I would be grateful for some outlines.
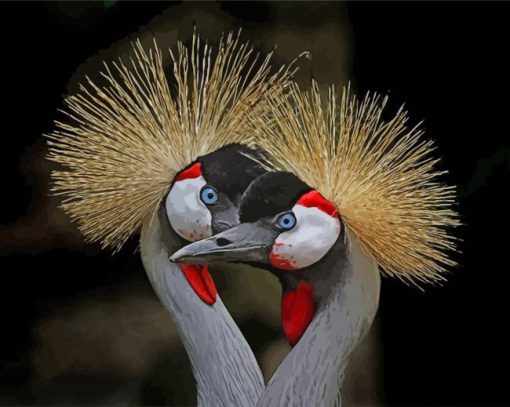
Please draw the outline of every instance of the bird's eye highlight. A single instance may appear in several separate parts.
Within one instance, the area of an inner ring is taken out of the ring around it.
[[[217,203],[219,198],[217,191],[213,188],[209,186],[206,186],[201,190],[200,194],[200,198],[205,205],[213,205]]]
[[[296,224],[296,219],[295,215],[291,212],[287,212],[289,213],[285,213],[280,216],[279,217],[276,222],[279,227],[285,230],[291,230]]]

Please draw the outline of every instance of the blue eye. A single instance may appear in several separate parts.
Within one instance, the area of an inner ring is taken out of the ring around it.
[[[208,186],[203,188],[200,193],[200,198],[204,204],[209,205],[213,205],[217,203],[219,198],[218,194],[214,188]]]
[[[281,228],[285,230],[291,230],[296,224],[296,220],[295,216],[292,212],[288,212],[286,213],[281,215],[277,220],[277,225]]]

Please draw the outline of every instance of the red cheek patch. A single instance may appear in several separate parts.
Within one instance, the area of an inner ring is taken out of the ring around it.
[[[292,258],[285,257],[278,253],[279,249],[285,246],[283,243],[274,243],[272,250],[270,254],[270,261],[271,265],[277,268],[290,271],[293,270],[297,270],[299,267],[295,263]]]
[[[178,174],[175,180],[177,183],[177,181],[181,181],[187,179],[191,179],[200,177],[202,175],[201,170],[201,163],[197,163],[183,171]]]
[[[307,193],[306,193],[300,197],[296,204],[306,207],[315,207],[332,217],[337,217],[338,215],[337,210],[333,204],[322,196],[317,190],[313,190]]]
[[[194,291],[202,301],[209,305],[213,305],[215,303],[217,295],[217,291],[213,280],[206,265],[199,265],[179,264],[184,274],[186,279]]]
[[[283,331],[290,345],[293,346],[297,343],[309,325],[313,317],[315,310],[315,305],[313,289],[312,285],[304,281],[299,281],[295,291],[288,291],[283,294],[281,304],[281,318]]]

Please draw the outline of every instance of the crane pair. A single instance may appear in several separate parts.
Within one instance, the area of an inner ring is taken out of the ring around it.
[[[455,243],[449,229],[457,224],[453,189],[437,181],[436,159],[431,158],[432,144],[422,138],[420,127],[407,127],[407,113],[401,108],[391,120],[383,121],[386,98],[368,94],[361,102],[347,88],[339,101],[333,87],[325,98],[314,81],[307,92],[292,83],[294,67],[271,68],[271,52],[263,57],[233,34],[223,37],[215,49],[195,35],[189,48],[179,42],[176,53],[171,51],[172,76],[165,76],[162,52],[155,45],[147,52],[139,41],[134,45],[134,57],[128,66],[121,62],[105,65],[103,87],[88,81],[79,94],[67,97],[67,117],[49,137],[49,158],[65,167],[53,174],[55,193],[63,195],[63,205],[88,240],[119,249],[129,236],[139,230],[143,265],[158,296],[173,317],[191,361],[196,382],[199,406],[328,406],[339,404],[341,382],[350,354],[369,329],[378,307],[381,269],[388,274],[412,283],[442,280],[445,267],[455,264],[448,256]],[[281,317],[283,332],[293,348],[266,387],[254,355],[218,295],[207,264],[226,261],[251,264],[276,274],[282,285]]]

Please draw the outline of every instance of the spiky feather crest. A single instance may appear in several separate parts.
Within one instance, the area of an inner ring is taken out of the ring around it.
[[[266,164],[267,168],[292,172],[336,205],[348,230],[356,234],[366,252],[373,257],[387,274],[412,283],[441,281],[447,266],[455,265],[448,252],[455,249],[455,240],[449,229],[458,224],[458,217],[453,208],[455,201],[454,188],[436,181],[443,172],[434,169],[439,159],[430,156],[434,149],[432,142],[422,138],[423,132],[419,126],[407,127],[408,115],[402,106],[390,121],[384,121],[382,116],[388,99],[369,92],[361,102],[351,93],[350,88],[345,88],[339,104],[334,87],[330,87],[327,99],[321,96],[317,83],[313,82],[310,92],[302,92],[296,84],[291,86],[288,98],[272,98],[271,109],[267,115],[252,117],[254,132],[253,144],[264,148],[272,158]],[[273,126],[261,126],[272,120]]]
[[[175,97],[173,97],[164,71],[161,51],[155,43],[152,49],[145,51],[138,39],[133,46],[133,55],[128,66],[122,62],[104,63],[104,70],[101,74],[107,84],[100,87],[87,77],[87,86],[81,85],[79,93],[65,98],[67,122],[56,121],[56,130],[48,135],[49,159],[64,166],[63,170],[53,171],[53,193],[63,196],[63,209],[75,220],[86,239],[118,250],[129,236],[138,229],[147,217],[152,216],[167,192],[176,173],[200,156],[216,150],[227,144],[245,141],[250,133],[250,123],[245,119],[252,114],[262,114],[267,107],[264,97],[273,93],[280,94],[294,71],[283,67],[273,74],[270,65],[272,52],[261,58],[248,43],[240,43],[239,35],[230,34],[221,38],[217,50],[201,40],[195,31],[190,48],[178,42],[176,54],[170,51],[175,85]]]

